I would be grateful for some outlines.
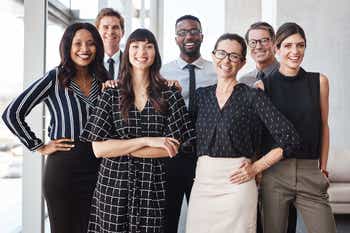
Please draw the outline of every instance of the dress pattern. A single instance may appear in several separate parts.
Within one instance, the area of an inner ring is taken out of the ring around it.
[[[104,158],[100,166],[99,175],[93,199],[88,232],[92,233],[113,232],[150,232],[159,233],[164,232],[165,200],[165,165],[167,158],[137,158],[126,155],[113,158]],[[188,146],[194,141],[194,130],[182,96],[174,89],[167,89],[162,92],[163,98],[168,102],[168,109],[167,113],[156,112],[149,100],[140,112],[134,105],[129,111],[127,121],[123,120],[120,110],[120,103],[119,88],[109,89],[104,92],[98,102],[81,136],[81,140],[92,141],[98,141],[110,139],[128,139],[140,137],[147,137],[166,136],[178,139],[183,145]]]

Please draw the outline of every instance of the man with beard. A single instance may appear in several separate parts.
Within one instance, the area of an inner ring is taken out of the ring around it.
[[[200,52],[200,47],[203,40],[202,30],[200,21],[197,17],[190,15],[184,15],[176,20],[175,27],[175,40],[180,50],[180,57],[163,66],[161,72],[164,77],[169,80],[177,80],[182,88],[182,94],[191,115],[193,114],[194,97],[196,88],[206,86],[212,85],[216,83],[216,75],[212,63],[202,58]],[[166,233],[177,233],[178,224],[183,198],[185,194],[188,203],[195,173],[195,167],[197,159],[194,151],[182,151],[168,162],[167,171],[167,187],[166,228]]]
[[[120,49],[120,41],[124,34],[124,19],[119,12],[111,8],[102,8],[96,18],[95,24],[100,34],[103,41],[105,53],[104,60],[104,67],[108,70],[110,75],[110,79],[117,79],[118,77],[120,64],[121,62],[122,53]]]
[[[251,57],[256,62],[256,68],[248,73],[242,76],[239,81],[246,84],[250,86],[254,86],[254,83],[265,78],[271,74],[279,69],[279,64],[275,57],[274,48],[275,37],[275,33],[273,27],[269,24],[265,22],[257,22],[252,24],[245,34],[245,38],[249,48]],[[295,206],[291,205],[290,210],[288,222],[288,233],[296,233],[296,223],[297,219]],[[262,230],[259,207],[258,212],[257,233],[262,233]],[[264,134],[268,132],[264,131],[263,136],[262,143],[264,143]]]

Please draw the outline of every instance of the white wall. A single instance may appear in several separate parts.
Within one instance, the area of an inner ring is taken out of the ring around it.
[[[332,148],[349,148],[348,132],[350,132],[350,125],[347,120],[350,119],[350,108],[347,101],[350,100],[350,91],[346,91],[350,85],[350,80],[347,69],[350,59],[350,1],[346,0],[330,1],[332,0],[297,0],[293,1],[287,0],[254,0],[250,1],[240,0],[234,1],[226,0],[226,31],[233,32],[237,32],[243,35],[250,24],[260,20],[264,20],[275,26],[275,29],[285,22],[291,21],[300,24],[306,32],[307,42],[307,46],[306,55],[304,59],[303,66],[306,70],[313,71],[317,71],[327,75],[330,81],[330,112],[331,144]],[[248,62],[245,68],[239,73],[241,74],[250,69],[255,68],[251,59],[248,55]]]
[[[350,80],[347,69],[349,65],[350,57],[350,1],[346,0],[340,0],[336,1],[326,0],[321,1],[317,0],[297,1],[277,0],[277,10],[276,25],[279,26],[283,23],[289,21],[293,21],[302,26],[305,31],[307,39],[307,46],[306,55],[304,59],[303,67],[310,71],[318,71],[327,75],[330,81],[330,117],[331,139],[331,146],[335,148],[349,148],[349,139],[350,125],[348,121],[350,118],[350,108],[348,102],[350,99],[350,92],[347,90],[350,85]]]

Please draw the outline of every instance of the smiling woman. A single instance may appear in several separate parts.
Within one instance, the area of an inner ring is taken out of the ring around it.
[[[2,117],[8,127],[21,141],[29,150],[38,152],[43,155],[48,155],[43,180],[44,196],[46,200],[52,232],[68,232],[77,233],[86,232],[92,194],[96,181],[99,162],[95,157],[90,143],[80,142],[79,137],[97,98],[100,93],[101,83],[106,80],[107,73],[103,65],[103,44],[98,32],[94,26],[88,23],[75,23],[66,28],[60,43],[60,53],[61,61],[57,68],[50,71],[30,86],[13,101],[4,112]],[[35,106],[42,102],[46,104],[50,112],[51,117],[49,129],[49,136],[51,140],[46,145],[37,137],[26,122],[25,118]]]
[[[92,141],[95,155],[102,158],[98,181],[95,189],[89,227],[90,233],[103,232],[123,233],[128,232],[147,232],[151,233],[164,232],[165,210],[165,167],[167,158],[175,156],[181,146],[185,146],[194,140],[194,131],[182,95],[174,88],[169,88],[159,72],[161,65],[161,60],[157,42],[153,34],[148,29],[136,29],[128,38],[123,56],[118,88],[108,89],[103,93],[82,134],[81,138],[88,141]]]

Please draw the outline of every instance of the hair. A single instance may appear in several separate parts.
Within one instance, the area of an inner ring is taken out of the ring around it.
[[[110,16],[118,18],[120,21],[120,25],[123,32],[124,32],[125,26],[124,19],[121,14],[117,11],[111,8],[105,8],[101,9],[96,18],[95,23],[96,27],[99,28],[100,22],[102,18],[106,16]]]
[[[77,72],[75,64],[72,60],[70,55],[72,44],[73,39],[77,31],[84,29],[90,32],[93,38],[96,48],[96,52],[94,60],[88,65],[88,73],[94,77],[101,82],[107,81],[108,73],[105,68],[103,63],[104,53],[103,43],[100,35],[94,25],[87,23],[73,23],[67,27],[64,33],[60,42],[59,48],[60,56],[61,60],[58,66],[58,75],[60,84],[64,87],[68,87],[69,84],[72,78],[74,78]]]
[[[251,24],[245,35],[245,39],[248,43],[249,39],[249,32],[252,30],[264,30],[268,32],[272,41],[275,41],[275,32],[272,26],[266,22],[257,22],[252,24]]]
[[[200,27],[200,31],[202,28],[201,23],[199,19],[199,18],[196,17],[192,15],[185,15],[183,16],[182,16],[176,20],[175,26],[175,30],[179,22],[186,20],[190,20],[198,22]]]
[[[125,121],[128,117],[128,112],[130,108],[134,102],[135,98],[133,90],[132,79],[132,65],[129,59],[129,50],[131,43],[139,41],[145,41],[154,45],[155,51],[155,58],[153,63],[150,67],[149,76],[149,85],[147,88],[147,93],[150,101],[152,105],[157,111],[162,112],[167,112],[168,106],[164,99],[162,95],[162,90],[167,88],[166,80],[160,75],[161,62],[161,58],[158,45],[155,37],[153,33],[146,29],[137,29],[131,33],[126,42],[125,50],[122,57],[121,69],[119,79],[121,113]]]
[[[305,47],[306,45],[306,38],[304,30],[297,24],[293,22],[289,22],[285,23],[279,27],[276,33],[276,47],[279,49],[283,41],[288,37],[295,34],[298,34],[304,39],[305,43]]]
[[[247,46],[245,40],[240,35],[231,33],[226,33],[222,35],[217,39],[217,40],[215,44],[214,49],[215,51],[217,48],[219,43],[224,40],[230,40],[238,42],[241,45],[242,61],[246,60],[247,48]]]

